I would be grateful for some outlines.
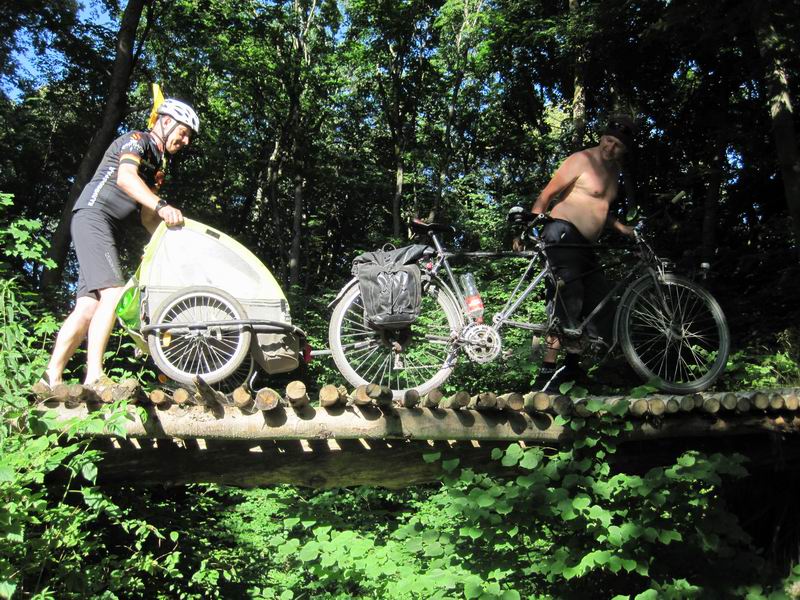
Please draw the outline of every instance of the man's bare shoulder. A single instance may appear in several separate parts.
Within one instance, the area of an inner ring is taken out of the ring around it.
[[[592,165],[592,158],[587,149],[570,154],[560,165],[558,171],[563,174],[568,174],[570,178],[574,178],[580,175],[584,171]]]

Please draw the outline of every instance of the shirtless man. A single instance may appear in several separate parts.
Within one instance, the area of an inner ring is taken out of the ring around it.
[[[633,229],[619,221],[609,213],[610,205],[617,195],[620,172],[620,160],[633,144],[634,123],[629,119],[620,117],[610,121],[602,134],[598,145],[572,154],[561,165],[535,202],[532,209],[533,214],[544,214],[550,207],[551,220],[543,227],[542,238],[550,246],[546,251],[557,277],[565,283],[559,290],[548,288],[548,302],[554,302],[556,315],[566,328],[575,328],[597,306],[609,289],[592,247],[606,226],[628,237],[633,235]],[[567,353],[562,367],[557,369],[556,362],[559,348],[557,339],[549,339],[542,366],[534,384],[535,388],[547,392],[557,392],[561,383],[574,380],[580,375],[578,354]],[[610,341],[610,319],[603,312],[587,324],[587,334]]]

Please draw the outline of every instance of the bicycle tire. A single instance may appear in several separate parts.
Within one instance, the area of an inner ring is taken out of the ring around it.
[[[225,380],[236,372],[249,352],[252,336],[250,331],[241,326],[231,330],[195,330],[189,333],[176,333],[176,330],[154,331],[148,335],[148,344],[151,356],[159,369],[170,378],[184,384],[191,384],[195,376],[201,376],[209,385]],[[245,311],[239,302],[228,293],[214,287],[196,286],[180,290],[164,299],[151,323],[166,324],[247,319]]]
[[[722,309],[710,293],[695,283],[683,277],[668,274],[659,279],[657,291],[654,278],[648,275],[636,281],[625,295],[620,306],[618,335],[623,354],[636,373],[646,381],[666,392],[683,394],[700,392],[710,387],[724,370],[730,350],[730,335]]]
[[[422,395],[439,386],[451,375],[457,359],[458,349],[452,342],[443,342],[444,338],[452,338],[463,324],[462,312],[450,292],[441,285],[434,283],[423,295],[421,315],[408,329],[393,331],[379,331],[370,327],[365,320],[359,286],[355,284],[344,295],[334,309],[329,326],[329,342],[335,364],[347,381],[354,386],[376,383],[390,387],[394,398],[402,398],[406,390],[413,388]],[[392,348],[392,343],[398,343],[403,347],[399,353]]]

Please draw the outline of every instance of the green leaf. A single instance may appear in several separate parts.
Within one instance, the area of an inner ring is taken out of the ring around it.
[[[464,591],[466,600],[475,599],[480,598],[483,592],[483,587],[481,583],[473,581],[468,581],[465,585]]]
[[[320,544],[316,541],[312,540],[305,545],[300,551],[298,555],[298,559],[303,562],[309,562],[317,559],[319,555],[320,549]]]
[[[479,539],[483,534],[482,530],[476,527],[469,526],[459,528],[459,534],[463,537],[469,537],[474,540]]]
[[[663,530],[658,532],[658,538],[660,542],[666,545],[673,541],[682,541],[682,536],[679,532],[671,530]]]
[[[0,465],[0,482],[9,482],[14,480],[15,476],[15,471],[10,467],[6,465]]]
[[[526,450],[522,459],[519,464],[522,468],[530,470],[535,469],[539,464],[542,457],[542,452],[538,449],[530,449]]]
[[[441,453],[439,452],[432,452],[434,453],[429,453],[423,454],[423,459],[425,463],[433,463],[437,461],[441,458]]]
[[[483,493],[478,496],[477,501],[478,506],[485,508],[492,506],[495,502],[495,498],[487,493]]]
[[[588,495],[582,494],[575,497],[572,502],[572,505],[575,510],[582,510],[591,505],[591,499]]]
[[[82,476],[86,479],[92,483],[94,483],[98,472],[97,467],[94,463],[88,463],[82,466],[81,472]]]
[[[457,458],[455,458],[450,460],[446,460],[442,462],[442,467],[444,471],[449,473],[453,471],[458,465],[461,460]]]

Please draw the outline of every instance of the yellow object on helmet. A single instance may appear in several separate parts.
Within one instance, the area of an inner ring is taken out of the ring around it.
[[[165,99],[157,82],[152,84],[153,102],[153,107],[149,117],[147,125],[148,129],[152,128],[155,124],[158,118],[158,109]]]

